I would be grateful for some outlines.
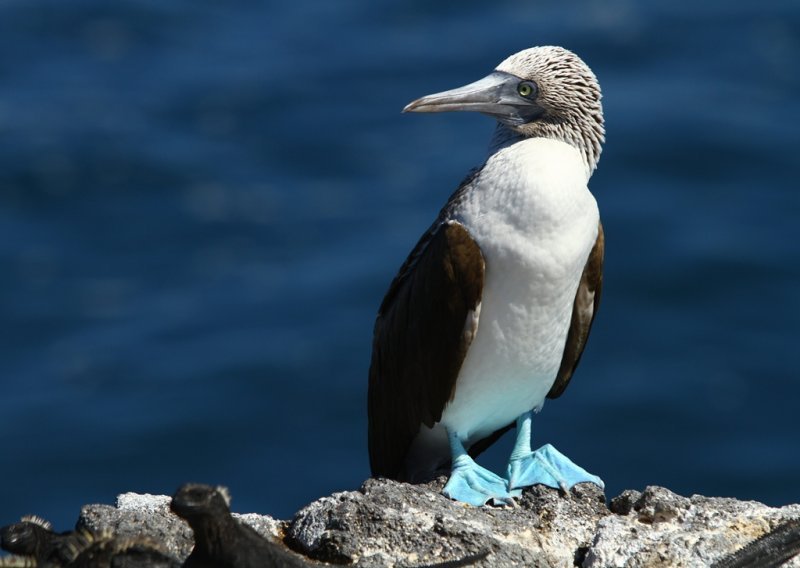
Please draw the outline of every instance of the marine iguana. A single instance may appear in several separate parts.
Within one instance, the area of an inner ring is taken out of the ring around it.
[[[0,568],[24,567],[37,568],[179,568],[181,564],[179,559],[165,552],[159,544],[151,539],[142,537],[132,538],[117,538],[109,531],[95,533],[82,528],[61,533],[54,532],[50,523],[36,516],[25,516],[19,522],[3,527],[0,531],[0,547],[16,556],[0,560]]]
[[[263,537],[250,527],[234,519],[229,508],[230,499],[226,489],[207,485],[189,483],[179,488],[173,497],[170,507],[174,513],[187,521],[194,533],[195,547],[183,566],[189,568],[304,568],[315,565],[287,549],[280,543],[271,541]]]

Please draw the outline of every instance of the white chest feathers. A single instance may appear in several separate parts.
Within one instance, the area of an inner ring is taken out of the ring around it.
[[[503,148],[491,156],[454,212],[453,219],[465,226],[481,248],[486,264],[486,274],[479,315],[477,332],[460,371],[454,397],[443,413],[441,424],[454,431],[465,441],[482,437],[513,421],[519,414],[542,405],[559,368],[570,322],[575,293],[586,262],[597,236],[599,217],[596,202],[587,187],[588,174],[580,153],[567,143],[543,139],[528,139]]]

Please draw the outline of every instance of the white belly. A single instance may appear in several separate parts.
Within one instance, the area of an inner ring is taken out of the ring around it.
[[[506,425],[526,411],[541,407],[559,369],[570,321],[576,290],[588,256],[596,239],[599,216],[596,203],[587,187],[588,177],[579,152],[565,143],[541,139],[528,139],[501,150],[489,159],[476,182],[476,187],[455,211],[454,219],[465,226],[481,248],[486,264],[486,274],[477,332],[460,371],[453,399],[445,409],[440,423],[468,444]]]

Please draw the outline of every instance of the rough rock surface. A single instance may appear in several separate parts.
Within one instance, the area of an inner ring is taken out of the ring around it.
[[[194,544],[192,531],[187,523],[170,510],[171,496],[143,494],[126,493],[118,496],[116,506],[104,505],[88,505],[83,507],[76,526],[98,534],[109,529],[115,536],[123,538],[149,537],[162,544],[170,552],[183,560],[190,554]],[[282,540],[283,533],[280,522],[267,515],[251,514],[242,515],[234,513],[234,517],[249,525],[264,537],[276,540]]]
[[[338,493],[314,502],[300,511],[288,527],[287,539],[290,544],[313,558],[334,563],[355,563],[364,567],[423,565],[454,560],[486,551],[490,555],[477,566],[571,566],[581,559],[586,547],[592,541],[598,520],[609,514],[602,491],[592,484],[581,484],[568,499],[555,491],[539,486],[525,492],[514,508],[476,508],[453,502],[441,494],[444,477],[430,484],[414,486],[383,480],[368,480],[358,492]]]
[[[475,508],[452,502],[440,494],[444,477],[425,485],[411,485],[385,480],[368,480],[359,490],[333,494],[309,504],[288,521],[278,521],[270,517],[253,514],[237,516],[266,537],[280,540],[308,557],[310,567],[330,563],[367,567],[491,566],[572,567],[707,567],[789,520],[800,518],[800,504],[773,509],[760,503],[699,496],[683,497],[659,487],[648,487],[642,492],[630,490],[611,500],[609,507],[601,490],[590,484],[577,485],[569,495],[542,486],[526,489],[515,508]],[[121,537],[150,537],[184,560],[193,546],[191,531],[185,522],[170,512],[168,496],[124,494],[119,497],[116,506],[92,505],[84,507],[77,525],[94,531],[109,530]],[[800,568],[800,555],[785,564],[789,568]]]
[[[627,491],[612,501],[610,507],[614,514],[598,520],[597,531],[583,566],[587,568],[622,566],[633,568],[656,567],[699,567],[708,566],[774,529],[783,522],[800,516],[800,505],[771,508],[755,501],[740,501],[728,498],[713,498],[695,495],[689,498],[679,496],[662,487],[649,487],[642,493]],[[796,557],[784,565],[788,567],[800,567],[800,557]]]
[[[192,531],[184,521],[172,513],[169,508],[171,496],[126,493],[118,496],[116,506],[99,504],[83,506],[76,526],[98,534],[107,530],[122,538],[135,538],[141,536],[147,536],[163,544],[166,549],[182,559],[189,555],[193,546],[193,538]]]
[[[606,508],[604,494],[592,484],[580,484],[568,495],[540,486],[525,491],[516,509],[471,508],[453,503],[439,494],[443,479],[427,486],[410,486],[383,480],[368,480],[358,492],[340,493],[318,500],[299,512],[288,528],[288,541],[311,557],[332,562],[347,562],[366,567],[422,565],[457,559],[486,550],[490,555],[475,566],[582,566],[586,568],[617,567],[707,567],[787,520],[800,517],[800,504],[774,509],[759,503],[698,496],[686,498],[659,487],[649,487],[642,493],[629,490],[612,500],[610,509]],[[800,567],[800,559],[795,558],[785,566]]]

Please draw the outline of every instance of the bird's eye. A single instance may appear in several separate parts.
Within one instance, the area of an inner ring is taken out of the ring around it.
[[[518,94],[523,97],[527,98],[531,98],[535,96],[537,88],[535,84],[531,82],[527,81],[523,81],[518,84],[517,89]]]

